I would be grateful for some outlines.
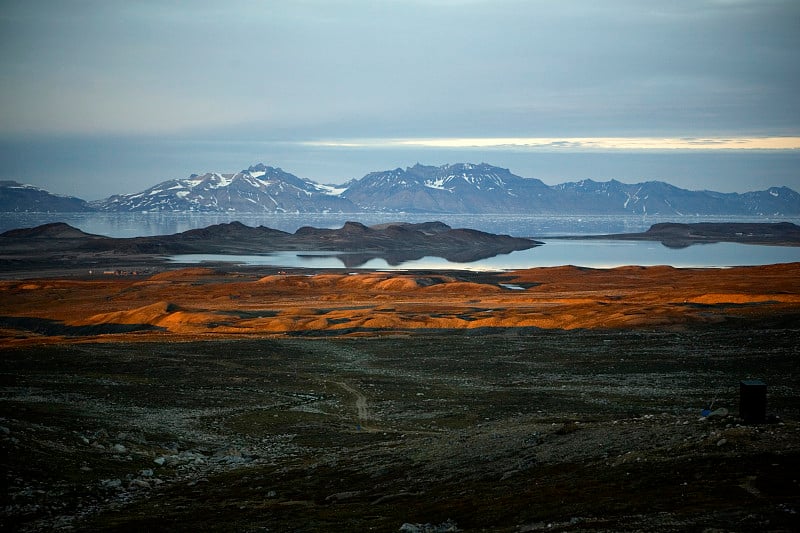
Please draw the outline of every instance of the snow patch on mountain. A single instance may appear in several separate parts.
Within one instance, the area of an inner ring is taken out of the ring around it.
[[[301,179],[278,168],[257,165],[234,174],[212,172],[202,175],[193,175],[186,179],[164,182],[138,194],[114,196],[94,204],[101,210],[118,211],[164,211],[227,212],[343,212],[356,210],[348,201],[331,194],[324,188],[308,180]]]
[[[519,177],[507,169],[485,164],[460,163],[437,166],[417,165],[370,173],[341,185],[324,185],[260,163],[234,174],[214,172],[166,181],[136,194],[118,195],[90,204],[96,209],[108,211],[162,211],[267,213],[338,212],[343,213],[372,212],[404,212],[486,214],[490,213],[553,215],[581,214],[592,215],[703,215],[800,216],[800,194],[784,186],[743,194],[685,190],[657,181],[627,184],[614,180],[599,182],[589,179],[549,186],[537,179]]]

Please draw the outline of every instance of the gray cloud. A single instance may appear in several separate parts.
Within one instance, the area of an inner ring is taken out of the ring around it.
[[[795,93],[799,86],[800,4],[793,1],[728,2],[712,1],[646,2],[627,0],[613,2],[431,1],[394,2],[352,1],[138,3],[111,0],[74,4],[13,2],[0,22],[3,100],[15,103],[2,110],[4,130],[154,132],[243,127],[301,135],[454,135],[469,130],[482,135],[659,133],[796,132],[800,114]]]
[[[197,171],[240,169],[260,159],[313,178],[339,180],[393,165],[484,159],[535,178],[539,160],[559,161],[562,181],[592,173],[569,165],[569,157],[506,150],[470,151],[420,149],[360,150],[322,149],[284,143],[322,139],[440,137],[570,137],[613,136],[726,137],[800,134],[800,3],[795,0],[571,0],[410,0],[174,1],[82,0],[74,2],[39,2],[8,0],[0,14],[0,167],[7,177],[26,179],[44,159],[59,163],[71,182],[54,189],[78,195],[84,189],[118,191],[119,187],[102,183],[107,165],[123,166],[129,189]],[[795,154],[769,167],[770,176],[759,175],[755,165],[743,167],[734,186],[724,183],[725,154],[708,158],[718,166],[705,165],[708,188],[744,190],[779,181],[797,187]],[[624,153],[607,157],[614,165],[602,166],[602,153],[579,157],[625,178]],[[658,155],[650,168],[654,178],[671,177],[667,156]],[[543,174],[558,182],[555,164]],[[766,161],[764,154],[747,160]],[[680,160],[700,160],[702,154]]]

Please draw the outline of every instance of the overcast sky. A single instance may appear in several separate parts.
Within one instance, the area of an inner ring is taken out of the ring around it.
[[[285,0],[168,1],[164,0],[3,0],[0,17],[0,177],[36,184],[57,192],[95,198],[117,192],[134,192],[163,180],[206,171],[236,171],[260,161],[315,180],[338,182],[378,170],[421,163],[487,162],[552,183],[584,178],[634,180],[663,179],[686,188],[745,191],[783,184],[800,190],[800,3],[796,0]]]

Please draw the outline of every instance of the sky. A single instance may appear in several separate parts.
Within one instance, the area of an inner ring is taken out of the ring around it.
[[[741,192],[785,185],[800,191],[800,2],[794,0],[286,0],[0,0],[0,179],[12,179],[88,199],[138,191],[162,181],[210,171],[233,172],[261,162],[316,181],[337,184],[373,171],[424,163],[487,162],[551,184],[587,178],[632,182],[662,180],[684,188]]]

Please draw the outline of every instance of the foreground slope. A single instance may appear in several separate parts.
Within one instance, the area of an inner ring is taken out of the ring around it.
[[[505,333],[496,335],[430,334],[403,338],[220,340],[135,344],[110,342],[0,349],[0,461],[6,488],[0,495],[0,527],[9,531],[398,531],[407,523],[405,531],[452,531],[795,531],[800,503],[800,424],[796,328],[765,327],[752,319],[728,328],[717,325],[677,331],[638,330]],[[738,381],[751,376],[765,380],[769,388],[769,424],[745,426],[738,417]],[[710,404],[715,415],[700,416]]]

